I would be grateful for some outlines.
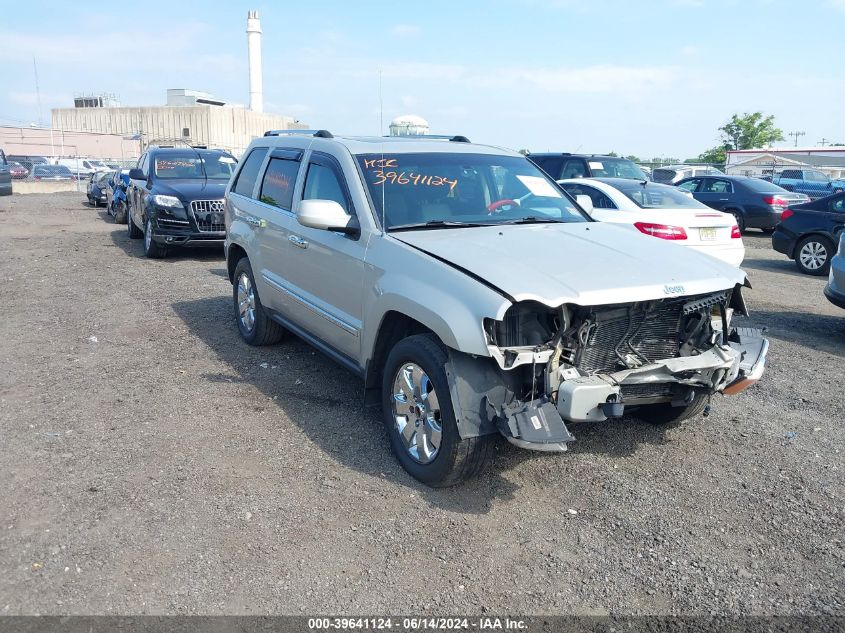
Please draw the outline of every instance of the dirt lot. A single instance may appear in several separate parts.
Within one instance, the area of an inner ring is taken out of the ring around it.
[[[465,487],[435,491],[416,484],[394,461],[377,415],[360,407],[362,383],[295,339],[272,348],[252,349],[242,343],[236,330],[221,252],[185,251],[160,262],[143,259],[141,244],[84,203],[81,193],[0,197],[0,237],[2,336],[0,340],[0,487],[0,612],[8,614],[181,613],[522,613],[845,614],[845,485],[843,481],[845,314],[823,299],[823,279],[803,276],[756,231],[746,237],[753,325],[768,326],[772,350],[765,380],[741,396],[715,400],[711,416],[662,430],[631,419],[573,429],[578,439],[568,455],[539,455],[500,445],[493,466]]]

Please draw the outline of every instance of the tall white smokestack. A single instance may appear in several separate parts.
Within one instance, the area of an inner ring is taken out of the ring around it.
[[[250,109],[257,112],[263,112],[262,66],[261,59],[261,29],[259,16],[257,11],[251,9],[248,13],[247,27],[248,43],[249,77],[250,90]]]

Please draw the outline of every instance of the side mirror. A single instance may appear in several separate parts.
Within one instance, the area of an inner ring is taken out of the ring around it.
[[[301,201],[297,215],[297,220],[301,225],[317,229],[353,234],[358,232],[358,227],[354,225],[353,219],[341,206],[338,202],[331,200],[324,200],[310,199]]]
[[[591,197],[583,194],[580,194],[576,196],[577,203],[588,213],[592,212],[594,208]]]
[[[140,168],[132,168],[129,172],[129,178],[133,180],[147,180],[147,179],[143,172]]]

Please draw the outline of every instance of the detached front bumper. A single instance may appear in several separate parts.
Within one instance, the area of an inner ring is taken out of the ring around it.
[[[652,387],[659,393],[660,388],[706,390],[711,393],[737,394],[756,383],[764,373],[769,343],[761,331],[748,328],[737,328],[732,332],[728,345],[715,346],[703,354],[668,359],[640,367],[609,374],[579,377],[561,382],[558,393],[557,408],[563,420],[576,422],[605,420],[609,417],[621,416],[626,404],[644,404],[642,400],[626,397],[626,391],[638,393],[649,392]]]

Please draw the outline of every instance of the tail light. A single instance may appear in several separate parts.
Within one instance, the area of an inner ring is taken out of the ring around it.
[[[731,230],[731,239],[741,239],[741,232],[738,225],[733,225],[732,229]]]
[[[633,225],[642,233],[663,239],[670,240],[687,240],[687,235],[683,227],[674,226],[652,223],[637,222]]]
[[[781,221],[785,220],[794,215],[794,212],[790,209],[785,209],[781,215]]]
[[[764,203],[770,206],[777,207],[788,207],[790,203],[789,201],[785,199],[778,196],[763,196]]]

